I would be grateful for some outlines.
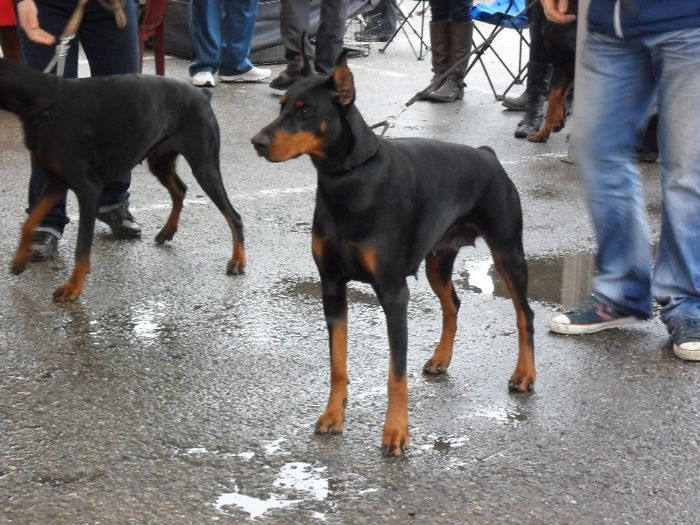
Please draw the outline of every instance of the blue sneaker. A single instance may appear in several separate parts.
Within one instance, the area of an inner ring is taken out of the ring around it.
[[[599,296],[592,294],[586,301],[572,310],[554,317],[548,323],[549,330],[557,333],[577,335],[597,332],[602,330],[634,324],[638,318],[633,317],[602,300]]]
[[[673,343],[673,349],[676,356],[684,360],[693,361],[700,361],[700,319],[696,318],[692,318],[681,321],[671,329],[671,335]]]

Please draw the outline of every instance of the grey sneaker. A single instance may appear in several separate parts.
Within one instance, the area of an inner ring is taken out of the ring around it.
[[[671,331],[671,335],[673,342],[673,349],[676,356],[684,360],[693,361],[700,361],[700,319],[690,318],[682,321],[675,326]]]
[[[58,252],[58,237],[50,232],[44,231],[35,231],[32,238],[29,250],[30,252],[30,260],[33,262],[42,262],[54,258]]]
[[[141,228],[129,211],[128,206],[124,204],[120,206],[98,214],[97,218],[108,225],[115,237],[122,239],[133,238],[139,238],[141,235]]]
[[[596,332],[607,329],[624,326],[636,323],[638,319],[620,310],[593,293],[587,300],[577,307],[563,314],[558,315],[549,320],[548,326],[550,331],[562,334],[579,335]]]

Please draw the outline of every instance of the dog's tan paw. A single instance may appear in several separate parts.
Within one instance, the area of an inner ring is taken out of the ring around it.
[[[337,411],[327,411],[319,417],[316,424],[315,431],[318,434],[338,434],[343,432],[344,412],[335,410]]]
[[[53,296],[54,301],[60,303],[76,301],[82,290],[82,287],[81,287],[69,282],[59,287],[54,291]]]
[[[383,454],[388,457],[402,457],[409,443],[409,434],[407,422],[406,424],[391,425],[387,423],[384,428],[382,443]]]

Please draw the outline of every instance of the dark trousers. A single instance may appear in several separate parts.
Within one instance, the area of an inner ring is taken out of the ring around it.
[[[64,77],[75,79],[78,75],[79,41],[87,58],[92,76],[138,72],[138,25],[135,1],[127,0],[124,7],[127,18],[127,26],[123,29],[119,29],[115,22],[113,13],[105,10],[96,0],[87,4],[84,18],[80,26],[77,37],[72,42],[65,62]],[[75,7],[75,3],[58,0],[36,0],[40,27],[55,36],[57,43]],[[55,46],[48,46],[31,42],[24,32],[20,30],[20,36],[24,59],[29,67],[43,71],[55,55]],[[118,180],[105,186],[98,205],[105,206],[128,202],[131,173],[126,171]],[[27,211],[31,212],[38,201],[49,174],[32,159]],[[69,221],[66,214],[66,198],[65,194],[42,221],[40,228],[50,229],[61,235],[65,226]],[[89,141],[84,147],[90,147]]]
[[[316,42],[314,60],[314,67],[317,73],[328,74],[334,67],[337,59],[343,48],[343,40],[347,15],[347,0],[322,0],[319,26],[316,35]],[[288,71],[299,71],[301,64],[301,36],[303,32],[309,32],[310,19],[310,2],[306,0],[282,0],[280,21],[282,41],[285,49],[285,56]]]

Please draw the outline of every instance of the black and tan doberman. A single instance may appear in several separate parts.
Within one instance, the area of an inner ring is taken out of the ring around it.
[[[416,274],[423,260],[429,283],[439,299],[443,310],[443,333],[435,351],[422,370],[428,374],[442,374],[447,370],[452,357],[459,303],[452,281],[453,264],[461,246],[472,245],[477,236],[483,237],[491,250],[495,265],[507,285],[515,306],[520,343],[517,364],[509,383],[510,390],[523,393],[532,389],[535,381],[533,337],[533,313],[527,301],[527,271],[522,242],[522,216],[518,191],[489,147],[476,148],[434,140],[411,138],[388,140],[377,137],[366,124],[354,104],[355,92],[353,77],[343,53],[330,77],[309,76],[308,64],[304,64],[303,77],[282,96],[280,116],[254,136],[252,142],[258,153],[271,162],[281,162],[308,153],[317,170],[317,190],[312,232],[312,252],[320,274],[324,311],[330,339],[331,387],[326,411],[317,419],[317,433],[342,432],[347,392],[347,282],[354,280],[372,284],[387,318],[390,359],[388,379],[388,405],[383,434],[383,449],[387,455],[401,455],[409,440],[407,376],[407,307],[410,296],[405,277]]]
[[[20,243],[12,262],[11,271],[17,275],[26,269],[32,233],[67,188],[77,195],[80,215],[74,271],[69,281],[54,291],[54,299],[59,302],[75,300],[81,292],[90,266],[90,254],[99,199],[103,186],[145,159],[151,171],[171,194],[173,206],[166,223],[156,237],[158,244],[171,240],[177,229],[186,189],[176,170],[176,159],[181,153],[188,163],[195,178],[227,220],[233,237],[233,255],[226,268],[229,274],[242,274],[246,263],[242,220],[228,199],[222,180],[219,163],[219,128],[210,104],[210,94],[185,83],[161,77],[135,74],[67,80],[32,70],[0,58],[0,109],[15,113],[23,124],[26,145],[32,156],[50,175],[40,199],[22,228]]]

